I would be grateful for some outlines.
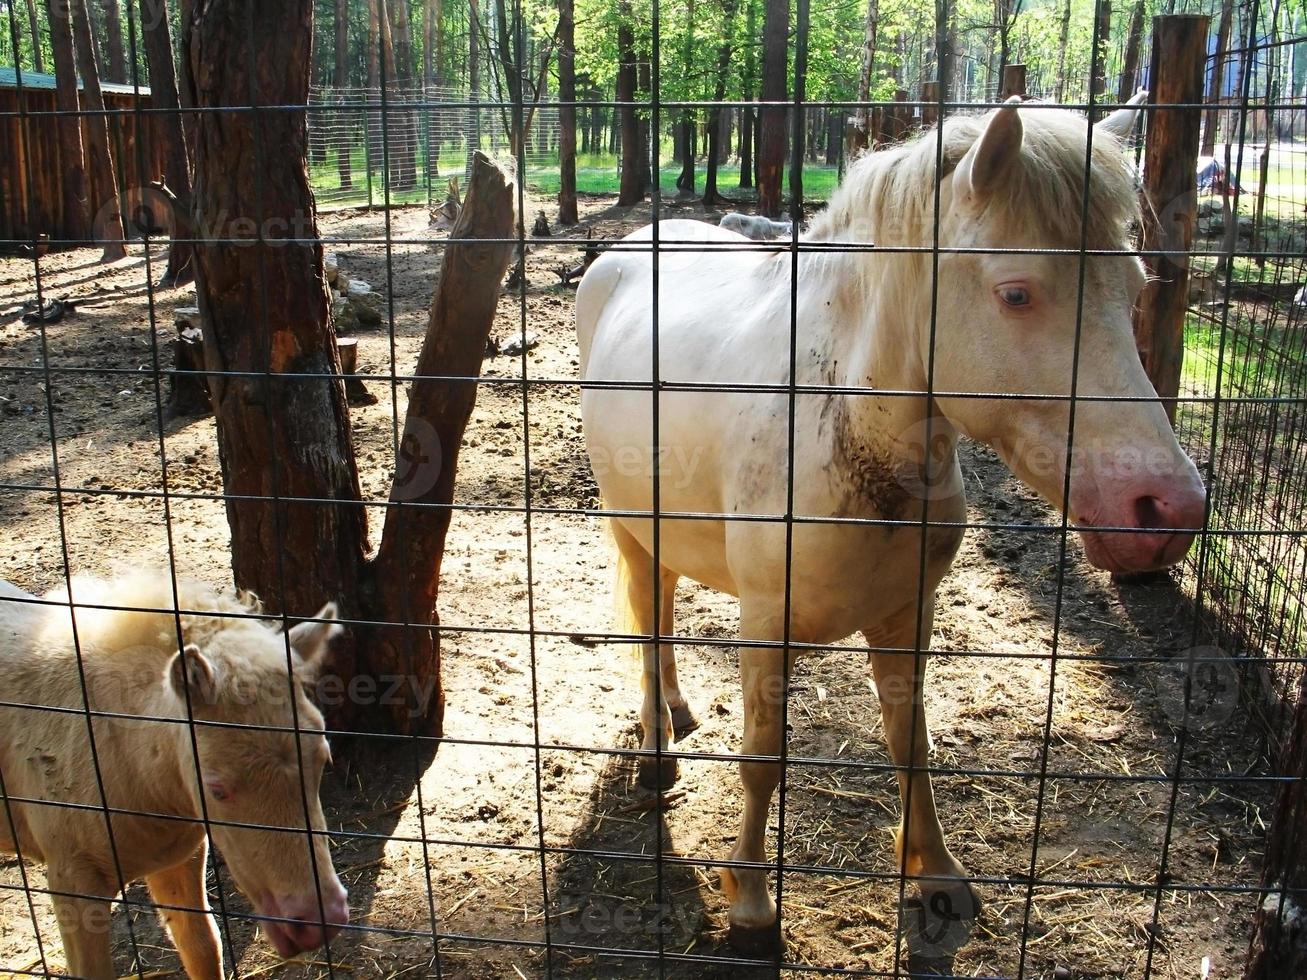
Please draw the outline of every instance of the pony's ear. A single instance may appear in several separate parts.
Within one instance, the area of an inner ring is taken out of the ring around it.
[[[314,620],[300,623],[290,629],[288,634],[291,647],[304,666],[312,669],[318,666],[327,650],[331,640],[343,633],[345,629],[336,621],[338,614],[337,604],[328,601],[315,615]]]
[[[1132,96],[1123,107],[1111,113],[1095,124],[1097,130],[1111,135],[1123,141],[1129,137],[1133,129],[1139,108],[1147,99],[1149,94],[1147,90],[1141,89]]]
[[[1019,158],[1023,137],[1023,130],[1018,108],[1022,101],[1019,96],[1013,96],[989,118],[984,131],[958,165],[954,175],[954,186],[965,196],[976,202],[985,200],[1000,184]]]
[[[179,697],[192,703],[213,704],[217,702],[217,680],[214,665],[195,644],[187,644],[182,650],[173,656],[168,667],[168,682]]]

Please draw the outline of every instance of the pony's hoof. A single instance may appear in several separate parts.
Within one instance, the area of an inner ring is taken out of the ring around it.
[[[976,890],[967,882],[946,883],[923,883],[920,889],[906,898],[901,913],[901,927],[907,946],[909,971],[912,976],[952,975],[954,957],[969,940],[980,912],[980,901]]]
[[[671,710],[671,718],[675,740],[680,741],[699,728],[701,723],[687,703]]]
[[[672,788],[678,780],[678,760],[674,758],[643,758],[638,761],[637,774],[638,784],[643,788],[654,791],[662,791]]]
[[[731,947],[742,956],[758,959],[773,960],[779,959],[783,947],[779,920],[764,926],[746,926],[733,923],[729,925],[727,940]]]

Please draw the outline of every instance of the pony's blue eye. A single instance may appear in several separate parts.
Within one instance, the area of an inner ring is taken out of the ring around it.
[[[1007,305],[1013,307],[1021,307],[1029,305],[1030,301],[1030,293],[1026,288],[1017,286],[1002,287],[998,292],[999,298]]]

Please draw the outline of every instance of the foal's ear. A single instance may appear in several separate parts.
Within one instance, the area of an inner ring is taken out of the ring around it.
[[[288,634],[291,647],[305,667],[316,668],[320,663],[327,650],[331,640],[343,633],[344,629],[336,620],[338,616],[338,608],[334,602],[328,602],[314,615],[314,620],[300,623],[290,629]]]
[[[1141,90],[1132,96],[1123,107],[1111,113],[1095,124],[1097,130],[1111,135],[1122,140],[1127,139],[1132,133],[1139,108],[1147,99],[1149,94],[1147,90]]]
[[[193,704],[214,705],[217,700],[217,682],[215,667],[196,645],[188,644],[171,659],[167,674],[169,683],[179,697]]]
[[[1018,96],[1013,96],[989,118],[984,131],[958,165],[954,175],[954,187],[964,196],[976,202],[984,201],[1000,184],[1019,158],[1023,137],[1023,129],[1018,109],[1022,99]]]

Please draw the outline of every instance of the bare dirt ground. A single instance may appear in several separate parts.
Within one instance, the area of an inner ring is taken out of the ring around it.
[[[711,867],[653,861],[657,853],[708,862],[729,850],[741,804],[735,766],[723,758],[685,761],[677,794],[660,819],[627,758],[605,750],[636,747],[637,674],[620,648],[577,646],[565,635],[610,629],[610,547],[598,518],[489,510],[455,516],[442,581],[448,740],[433,758],[402,747],[387,759],[337,767],[324,788],[337,868],[351,892],[355,925],[325,952],[283,965],[240,914],[249,908],[220,869],[210,887],[233,914],[224,928],[229,966],[241,977],[620,977],[654,975],[657,950],[700,958],[664,967],[673,976],[736,976],[725,940],[726,902]],[[1188,737],[1181,781],[1171,782],[1178,748],[1153,660],[1192,645],[1191,601],[1178,577],[1120,586],[1087,565],[1074,542],[1060,562],[1057,533],[974,529],[940,595],[927,704],[935,748],[936,789],[952,848],[980,882],[985,909],[955,968],[964,975],[1088,978],[1238,976],[1255,895],[1239,892],[1258,883],[1267,794],[1238,778],[1258,770],[1258,742],[1244,711],[1222,712]],[[157,423],[156,356],[166,369],[173,308],[190,304],[190,290],[149,291],[140,249],[108,268],[88,249],[45,257],[39,265],[47,295],[81,298],[80,310],[44,332],[22,323],[16,306],[34,293],[32,260],[0,259],[0,576],[35,591],[60,583],[64,551],[74,572],[175,561],[183,573],[223,584],[230,576],[212,419]],[[785,960],[796,967],[894,972],[898,887],[890,843],[898,805],[865,656],[851,650],[801,660],[794,683],[784,825]],[[525,320],[541,343],[528,357],[527,377],[559,384],[485,384],[460,462],[459,499],[492,507],[536,507],[591,508],[597,503],[580,436],[571,291],[557,287],[552,267],[580,260],[573,246],[536,245],[530,258]],[[359,335],[362,373],[409,373],[416,360],[439,256],[424,244],[425,210],[393,211],[388,250],[382,213],[335,213],[321,220],[346,273],[369,280],[393,307],[394,349],[386,330]],[[731,648],[683,649],[682,678],[704,725],[677,748],[726,756],[737,746],[742,714]],[[63,964],[57,931],[45,896],[23,894],[17,862],[0,856],[0,974],[44,970],[31,922],[39,923],[48,968]],[[967,446],[964,463],[972,520],[1033,527],[1057,522],[985,449]],[[369,380],[377,404],[352,410],[365,497],[384,502],[391,478],[394,407],[404,408],[404,389]],[[148,908],[115,912],[117,961],[126,974],[136,949],[146,976],[179,976],[176,956]],[[677,599],[678,634],[729,641],[737,620],[732,600],[684,583]],[[643,215],[586,200],[583,227],[611,237],[643,223]],[[498,357],[485,363],[486,378],[521,379],[522,361]],[[495,334],[517,331],[518,299],[504,295]],[[54,494],[53,429],[62,495]]]

